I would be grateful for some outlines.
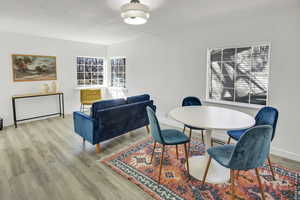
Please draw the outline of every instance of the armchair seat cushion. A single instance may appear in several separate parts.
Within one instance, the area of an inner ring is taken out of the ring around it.
[[[239,140],[241,136],[245,133],[247,129],[243,129],[239,130],[231,130],[226,133],[232,138],[236,140]]]
[[[99,100],[94,100],[88,101],[88,100],[80,102],[83,104],[86,105],[91,105],[96,102],[100,100],[99,98]]]
[[[208,154],[220,164],[223,166],[228,168],[232,153],[234,151],[235,145],[225,145],[221,146],[217,146],[212,148],[209,148],[207,151]]]
[[[170,145],[183,144],[189,141],[189,139],[183,132],[173,129],[164,129],[166,130],[161,130],[161,133],[163,140],[166,145]]]

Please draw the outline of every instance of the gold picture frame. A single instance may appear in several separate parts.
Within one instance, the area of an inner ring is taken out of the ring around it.
[[[16,54],[12,54],[12,61],[13,77],[13,81],[16,82],[36,81],[57,80],[57,72],[56,57],[54,56],[34,55]]]

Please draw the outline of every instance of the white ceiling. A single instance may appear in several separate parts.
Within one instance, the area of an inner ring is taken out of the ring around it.
[[[104,44],[110,44],[124,41],[151,34],[158,34],[170,30],[179,30],[188,25],[215,22],[220,22],[231,19],[234,17],[243,17],[269,13],[269,11],[274,12],[291,9],[300,8],[300,0],[141,0],[141,2],[150,6],[151,10],[151,16],[147,24],[140,26],[132,26],[123,23],[121,18],[119,9],[122,4],[129,2],[129,0],[0,0],[0,30],[62,39],[86,42]]]

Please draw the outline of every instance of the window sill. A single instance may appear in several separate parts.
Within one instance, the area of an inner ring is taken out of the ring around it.
[[[74,88],[75,90],[88,89],[95,89],[108,88],[107,86],[103,85],[97,85],[95,86],[77,86]]]
[[[102,85],[98,85],[100,86],[82,86],[84,87],[77,86],[74,88],[75,90],[88,89],[99,89],[103,88],[107,89],[118,90],[128,91],[128,90],[127,88],[119,87],[113,87]]]
[[[122,87],[114,87],[110,86],[106,88],[113,89],[128,89],[125,87],[126,88]]]
[[[265,106],[263,105],[256,105],[252,104],[240,103],[232,102],[222,101],[218,101],[209,99],[205,99],[207,100],[204,100],[204,102],[216,104],[226,105],[239,107],[246,108],[255,109],[259,109]]]

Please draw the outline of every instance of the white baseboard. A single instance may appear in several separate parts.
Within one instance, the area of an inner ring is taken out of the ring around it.
[[[279,156],[285,158],[296,161],[300,161],[300,155],[292,152],[286,151],[282,149],[274,147],[271,147],[271,154]]]
[[[296,161],[300,161],[300,155],[299,155],[295,153],[284,150],[273,146],[272,148],[271,146],[271,154],[285,158]],[[183,125],[171,119],[161,115],[157,117],[159,118],[160,123],[177,128],[183,128]],[[217,132],[213,132],[213,137],[219,140],[226,141],[227,141],[228,137],[224,132],[220,131],[215,131]]]

